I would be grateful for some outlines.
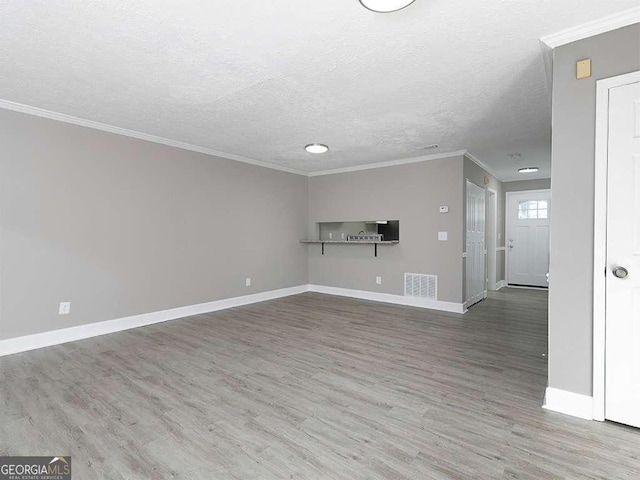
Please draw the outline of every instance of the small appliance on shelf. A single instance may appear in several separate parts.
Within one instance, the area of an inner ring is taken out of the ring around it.
[[[352,242],[383,242],[383,234],[363,234],[361,233],[356,235],[352,234],[347,235],[347,241]]]

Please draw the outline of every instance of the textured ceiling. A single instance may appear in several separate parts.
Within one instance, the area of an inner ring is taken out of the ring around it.
[[[551,118],[539,37],[638,5],[638,0],[417,0],[409,8],[390,14],[375,14],[361,7],[358,0],[232,0],[201,1],[3,0],[0,5],[0,98],[15,102],[309,172],[467,149],[505,180],[517,179],[516,168],[523,165],[540,165],[540,177],[549,176]],[[331,152],[324,155],[308,155],[302,148],[313,141],[329,144]],[[521,152],[523,158],[514,164],[507,154]],[[423,151],[423,145],[440,143],[439,150]]]

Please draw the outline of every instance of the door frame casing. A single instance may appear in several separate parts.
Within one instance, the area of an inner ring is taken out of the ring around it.
[[[497,263],[498,227],[498,195],[496,190],[487,186],[486,189],[486,205],[485,210],[488,212],[492,207],[493,211],[493,220],[492,218],[494,228],[492,232],[490,232],[493,238],[491,247],[487,240],[489,236],[488,225],[489,224],[488,220],[490,216],[486,214],[485,223],[485,249],[487,252],[487,263],[485,273],[488,279],[486,283],[487,290],[495,291],[498,281]],[[493,258],[493,268],[490,267],[490,259]],[[491,273],[493,271],[493,278],[491,278]]]
[[[593,384],[592,388],[593,406],[593,420],[605,421],[605,404],[606,316],[606,279],[607,257],[607,204],[609,113],[609,91],[614,88],[640,82],[640,71],[630,73],[596,81],[596,120],[595,143],[594,220],[593,299]]]
[[[509,285],[509,243],[507,240],[509,236],[509,229],[510,225],[509,218],[509,201],[512,196],[525,193],[549,193],[549,197],[551,200],[551,189],[538,189],[534,190],[530,190],[510,191],[506,193],[504,205],[505,225],[505,237],[504,241],[505,245],[505,281],[508,287]],[[553,213],[553,202],[549,213],[549,221],[550,223]],[[543,287],[519,287],[525,289],[530,288],[534,289],[545,288]]]

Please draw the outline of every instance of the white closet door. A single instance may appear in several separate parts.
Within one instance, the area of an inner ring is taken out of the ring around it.
[[[608,187],[607,214],[606,325],[606,363],[605,418],[640,428],[640,82],[611,89],[609,99]]]
[[[486,214],[485,205],[485,190],[471,182],[467,180],[466,185],[466,295],[465,302],[467,306],[473,305],[486,297],[485,280],[486,282],[485,263],[485,218]]]

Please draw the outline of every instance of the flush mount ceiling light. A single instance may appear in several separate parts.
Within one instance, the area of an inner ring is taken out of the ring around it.
[[[329,150],[328,146],[327,146],[323,144],[313,143],[305,146],[305,150],[310,153],[319,154],[325,153]]]
[[[537,167],[523,167],[525,168],[521,168],[517,171],[520,173],[534,173],[539,171],[539,168]]]
[[[362,5],[369,10],[380,13],[387,13],[397,11],[403,9],[411,4],[416,0],[359,0]]]

